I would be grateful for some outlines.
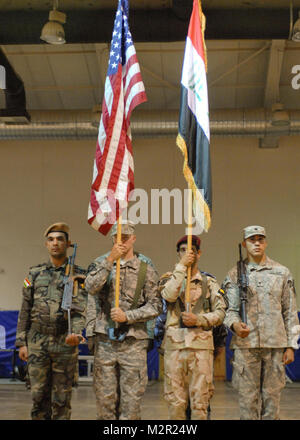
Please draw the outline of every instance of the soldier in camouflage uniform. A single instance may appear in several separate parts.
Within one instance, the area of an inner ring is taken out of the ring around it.
[[[123,221],[122,228],[122,244],[117,244],[116,239],[117,229],[115,224],[111,233],[114,244],[110,253],[96,259],[89,267],[85,285],[89,294],[87,318],[87,336],[96,338],[94,358],[94,388],[96,396],[97,419],[102,420],[122,419],[127,420],[136,420],[141,418],[140,409],[141,399],[145,391],[148,379],[147,372],[147,356],[148,336],[146,326],[146,321],[151,320],[160,314],[162,309],[161,301],[158,291],[158,275],[150,260],[140,254],[134,253],[133,248],[136,239],[133,223]],[[115,281],[116,261],[121,257],[120,276],[120,289],[119,308],[114,307],[115,293]],[[124,340],[113,340],[111,330],[116,322],[122,329],[122,324],[127,326]],[[137,290],[138,281],[142,265],[145,269],[143,284]],[[140,291],[137,302],[136,307],[132,308],[136,291]],[[144,260],[147,264],[142,264]]]
[[[168,404],[169,418],[173,420],[186,419],[186,411],[189,400],[191,411],[191,420],[207,419],[207,411],[210,399],[213,393],[213,353],[214,349],[212,327],[222,323],[225,316],[225,303],[217,282],[213,276],[199,271],[198,262],[201,254],[199,237],[192,235],[192,250],[187,252],[187,236],[182,237],[176,244],[179,260],[172,274],[170,271],[161,278],[160,287],[162,297],[167,301],[167,316],[164,340],[162,345],[164,349],[164,396]],[[191,266],[191,285],[190,289],[191,309],[190,313],[184,310],[186,275],[188,266]]]
[[[294,361],[294,349],[298,348],[297,342],[299,330],[299,325],[295,297],[294,281],[290,272],[287,268],[267,257],[265,251],[267,245],[265,228],[258,226],[249,226],[244,229],[243,234],[244,239],[242,244],[247,251],[246,270],[249,286],[247,296],[247,325],[241,321],[239,290],[237,284],[237,266],[230,270],[223,284],[225,287],[229,302],[229,308],[224,322],[233,332],[231,347],[234,351],[233,373],[232,384],[239,392],[240,419],[279,419],[280,397],[281,391],[285,385],[285,365]]]
[[[64,223],[55,223],[45,231],[46,245],[50,258],[49,262],[31,267],[28,275],[24,282],[22,307],[19,314],[16,339],[16,347],[19,347],[19,355],[21,359],[28,362],[28,368],[33,405],[31,413],[32,419],[38,420],[45,419],[70,419],[71,413],[71,392],[78,359],[78,345],[82,338],[81,334],[85,324],[85,312],[87,295],[82,284],[85,277],[85,271],[76,265],[73,273],[74,285],[77,284],[76,295],[73,299],[71,314],[71,322],[72,334],[68,335],[68,323],[61,306],[64,288],[63,281],[67,264],[67,249],[70,245],[69,236],[69,227]]]

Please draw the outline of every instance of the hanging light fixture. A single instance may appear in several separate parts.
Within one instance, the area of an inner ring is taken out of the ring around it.
[[[289,35],[288,39],[296,42],[300,42],[300,11],[298,11],[298,18],[295,23],[293,23],[294,19],[293,18],[293,4],[292,0],[290,2],[290,26]]]
[[[49,21],[44,25],[42,29],[40,38],[44,41],[50,44],[63,44],[66,42],[65,37],[64,29],[62,25],[66,22],[66,14],[61,12],[57,10],[58,4],[58,0],[54,0],[53,5],[53,9],[49,13]]]
[[[293,27],[292,36],[292,40],[298,42],[300,42],[300,12],[298,12],[298,18],[295,23]]]

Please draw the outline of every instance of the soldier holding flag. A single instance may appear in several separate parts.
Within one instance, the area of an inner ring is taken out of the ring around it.
[[[158,275],[150,259],[141,254],[135,253],[133,248],[136,240],[133,223],[123,220],[121,243],[117,243],[117,224],[112,227],[113,247],[109,253],[96,259],[89,267],[86,282],[86,287],[90,295],[96,297],[94,302],[96,310],[92,307],[88,312],[87,322],[91,321],[91,315],[97,314],[92,328],[95,335],[94,386],[96,396],[97,414],[97,419],[102,420],[108,419],[133,420],[140,419],[140,404],[147,385],[147,349],[149,337],[147,333],[146,322],[158,316],[162,310],[162,306],[158,291]],[[116,268],[116,263],[120,258],[120,291],[119,306],[115,308]]]
[[[189,187],[188,220],[188,235],[176,245],[181,259],[160,293],[168,304],[167,330],[165,337],[165,396],[168,402],[170,419],[185,419],[188,397],[190,393],[191,417],[195,419],[206,419],[208,406],[212,387],[213,345],[212,326],[221,324],[225,315],[225,302],[220,294],[218,285],[213,277],[207,277],[199,272],[197,264],[200,257],[200,239],[192,234],[192,216],[193,210],[197,224],[207,232],[211,223],[212,193],[211,181],[209,116],[206,71],[206,52],[204,39],[205,19],[200,0],[194,0],[186,41],[181,80],[181,97],[177,138],[176,142],[184,157],[183,173]]]
[[[133,224],[123,224],[120,217],[127,205],[130,192],[134,189],[134,167],[130,121],[131,114],[136,106],[146,101],[146,96],[139,65],[129,26],[129,0],[119,0],[114,23],[104,95],[95,156],[90,202],[88,212],[88,222],[96,230],[106,235],[117,219],[119,223],[113,227],[114,246],[108,256],[98,259],[90,268],[87,280],[88,292],[96,298],[89,298],[89,313],[95,314],[94,308],[98,306],[95,331],[97,336],[97,342],[95,356],[95,385],[97,408],[97,418],[102,419],[140,419],[140,400],[145,390],[147,379],[146,349],[148,344],[148,338],[145,322],[159,315],[161,311],[161,304],[157,289],[158,275],[148,260],[142,264],[140,258],[133,253],[135,238]],[[87,328],[89,336],[95,332],[88,315]]]
[[[187,250],[187,235],[179,239],[176,245],[179,261],[172,273],[167,273],[161,278],[160,285],[161,294],[167,303],[167,310],[166,331],[163,343],[164,353],[164,372],[165,376],[164,395],[168,404],[169,418],[173,420],[185,419],[188,402],[190,399],[191,413],[191,419],[207,419],[207,409],[213,393],[213,355],[214,347],[212,331],[213,327],[221,324],[225,316],[226,305],[216,279],[209,274],[199,271],[198,264],[201,254],[200,245],[201,241],[199,237],[192,235],[192,251]],[[190,312],[185,311],[185,291],[187,279],[187,267],[191,268]]]

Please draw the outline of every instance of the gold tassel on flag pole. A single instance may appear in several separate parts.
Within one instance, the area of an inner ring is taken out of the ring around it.
[[[116,264],[116,276],[115,295],[115,307],[117,308],[119,307],[119,303],[120,283],[120,258],[118,258]],[[121,215],[118,219],[117,228],[117,244],[121,244],[122,223],[122,217]]]
[[[192,215],[193,197],[193,193],[191,188],[189,185],[189,189],[188,194],[189,192],[188,201],[188,232],[187,247],[187,251],[191,251],[192,249]],[[187,269],[187,277],[185,295],[185,302],[186,312],[189,313],[190,311],[190,291],[191,271],[191,267],[190,265]]]

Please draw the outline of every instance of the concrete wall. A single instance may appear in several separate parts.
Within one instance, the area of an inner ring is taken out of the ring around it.
[[[47,226],[56,221],[65,221],[71,225],[71,239],[79,244],[77,263],[86,266],[95,258],[109,249],[111,245],[110,238],[101,236],[89,226],[86,220],[90,189],[95,141],[0,141],[1,168],[0,179],[0,238],[0,308],[8,310],[19,309],[21,302],[21,288],[29,267],[47,260],[47,254],[44,244],[43,233]],[[300,221],[299,187],[300,137],[282,138],[278,149],[266,150],[258,149],[258,139],[213,138],[211,143],[213,192],[213,209],[212,226],[208,234],[202,234],[202,248],[201,267],[217,276],[220,283],[229,269],[234,265],[238,257],[238,246],[243,226],[259,223],[267,228],[269,243],[268,254],[274,259],[289,267],[294,275],[298,291],[300,280]],[[182,173],[182,156],[173,139],[135,139],[134,144],[136,188],[144,188],[150,193],[151,188],[187,188]],[[137,225],[137,243],[136,248],[153,259],[160,273],[171,269],[176,261],[175,242],[185,231],[185,225],[149,225]]]

